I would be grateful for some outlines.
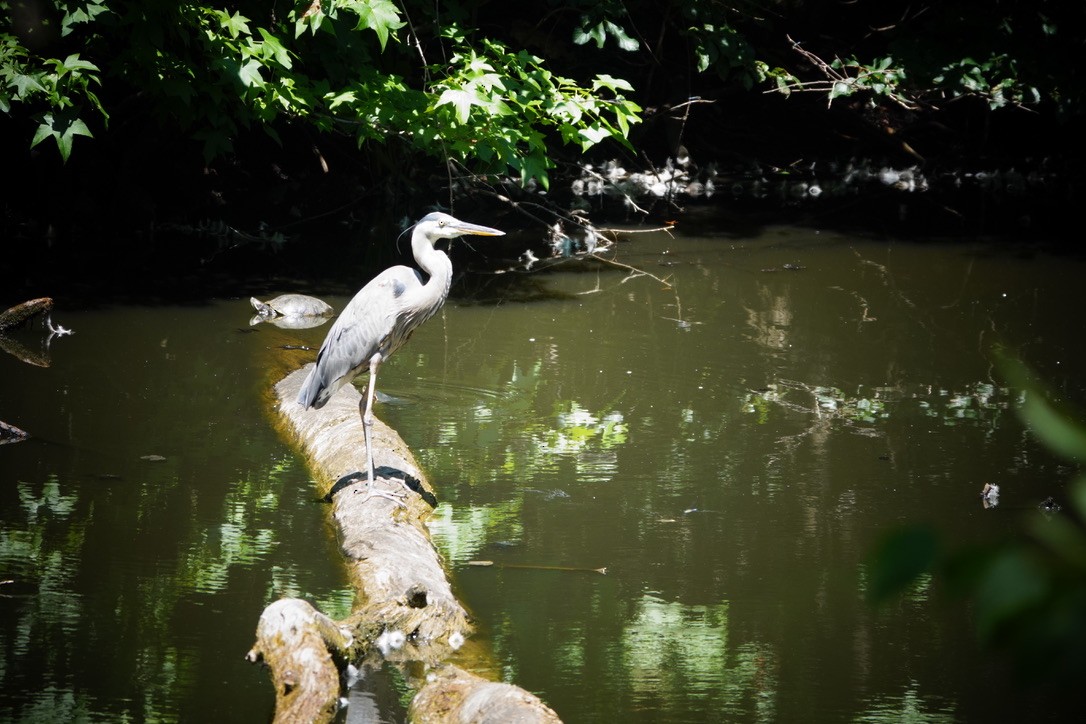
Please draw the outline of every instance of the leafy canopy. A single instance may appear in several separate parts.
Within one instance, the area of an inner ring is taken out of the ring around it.
[[[201,3],[122,0],[43,0],[27,13],[22,2],[0,2],[0,8],[12,17],[12,29],[0,35],[0,111],[32,122],[31,147],[53,138],[63,160],[71,156],[74,138],[107,127],[111,105],[138,96],[158,121],[202,141],[207,159],[230,152],[241,129],[261,128],[277,140],[283,123],[308,124],[320,132],[352,135],[359,144],[401,144],[410,150],[464,162],[490,172],[515,171],[524,182],[533,177],[547,185],[548,141],[555,138],[586,149],[608,138],[625,144],[631,125],[640,121],[640,108],[622,94],[633,89],[626,81],[603,74],[586,84],[551,72],[543,59],[494,39],[476,39],[459,19],[455,2],[439,19],[440,4],[399,5],[391,0],[306,0],[289,7],[253,1],[236,3],[228,10]],[[59,49],[80,48],[60,58]]]

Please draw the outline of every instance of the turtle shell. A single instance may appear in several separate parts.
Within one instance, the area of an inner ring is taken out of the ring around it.
[[[285,294],[276,297],[266,302],[262,302],[253,296],[250,301],[253,307],[261,315],[267,317],[281,316],[292,317],[312,317],[329,316],[333,314],[333,308],[322,300],[310,296],[299,294]]]

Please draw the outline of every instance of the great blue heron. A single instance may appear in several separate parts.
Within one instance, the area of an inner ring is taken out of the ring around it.
[[[383,271],[358,292],[333,324],[319,351],[316,364],[301,387],[297,402],[307,409],[323,407],[337,390],[368,369],[370,375],[363,419],[369,481],[372,487],[375,475],[371,443],[372,411],[378,366],[406,342],[413,331],[436,313],[443,305],[448,294],[452,277],[452,266],[447,254],[434,248],[434,241],[468,235],[501,236],[503,231],[461,221],[445,213],[435,212],[424,216],[414,227],[411,238],[412,251],[416,261],[429,278],[410,267],[399,265]]]

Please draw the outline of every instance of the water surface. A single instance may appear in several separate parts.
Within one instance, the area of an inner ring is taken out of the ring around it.
[[[432,479],[441,502],[430,525],[459,591],[495,656],[489,674],[536,691],[568,722],[839,721],[970,721],[1059,719],[1068,705],[1041,692],[1014,688],[999,657],[978,648],[968,610],[927,579],[891,607],[874,610],[864,600],[867,555],[886,529],[925,520],[956,542],[986,541],[1014,530],[1041,499],[1060,496],[1073,471],[1048,453],[1015,417],[1021,392],[1006,387],[991,363],[990,345],[1000,341],[1032,363],[1069,399],[1083,401],[1083,344],[1076,325],[1082,262],[1007,248],[862,239],[781,227],[755,237],[639,235],[619,247],[619,260],[649,273],[573,264],[461,279],[450,302],[382,369],[378,414],[400,432]],[[52,340],[47,368],[0,354],[0,417],[35,434],[30,442],[0,447],[0,580],[0,710],[3,720],[268,720],[273,696],[266,672],[244,661],[262,607],[283,595],[304,596],[335,617],[351,604],[332,531],[297,450],[275,432],[267,400],[273,370],[306,362],[313,353],[282,350],[283,343],[318,346],[328,326],[307,330],[250,329],[247,297],[186,306],[59,308],[54,317],[77,334]],[[1002,485],[1001,505],[985,510],[977,495],[986,481]],[[39,330],[19,332],[22,345],[45,355]]]

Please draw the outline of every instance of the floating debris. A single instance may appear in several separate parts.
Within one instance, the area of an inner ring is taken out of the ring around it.
[[[12,443],[21,441],[29,438],[29,434],[23,430],[13,425],[0,421],[0,444]]]
[[[999,503],[999,499],[1000,487],[997,485],[985,483],[980,495],[981,495],[983,507],[986,509],[997,507]]]
[[[33,316],[49,314],[53,307],[53,300],[49,297],[43,297],[24,302],[0,312],[0,330],[4,330],[21,324]]]
[[[1038,509],[1042,512],[1050,515],[1058,513],[1061,509],[1061,506],[1056,502],[1052,496],[1049,496],[1038,505]]]
[[[547,571],[584,572],[598,573],[602,575],[606,575],[607,567],[595,568],[590,568],[559,566],[504,563],[498,564],[490,560],[475,560],[466,562],[468,566],[487,567],[497,566],[504,569],[540,570]]]

